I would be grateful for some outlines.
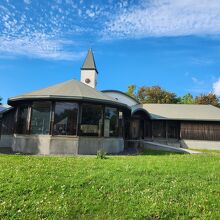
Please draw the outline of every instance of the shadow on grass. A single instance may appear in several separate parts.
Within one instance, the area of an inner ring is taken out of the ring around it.
[[[180,155],[185,154],[180,152],[175,152],[165,151],[157,150],[145,149],[141,151],[140,154],[141,155]]]

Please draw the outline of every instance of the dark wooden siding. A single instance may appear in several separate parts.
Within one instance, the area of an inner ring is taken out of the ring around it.
[[[10,135],[14,133],[15,117],[15,111],[13,110],[11,110],[3,114],[2,122],[1,131],[1,135]]]
[[[181,135],[181,139],[203,140],[220,141],[220,122],[195,122],[190,121],[186,122],[181,122],[181,132],[180,130]]]
[[[0,115],[0,138],[1,140],[2,127],[2,119]]]
[[[158,120],[156,121],[152,121],[152,131],[153,137],[164,138],[179,139],[180,137],[180,122],[178,121]]]

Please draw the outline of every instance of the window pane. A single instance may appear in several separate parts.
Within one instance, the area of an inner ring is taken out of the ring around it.
[[[58,135],[76,135],[77,125],[78,106],[78,105],[79,104],[75,103],[57,102],[55,108],[55,112],[54,127],[53,134]]]
[[[105,137],[118,136],[118,110],[115,108],[106,107],[105,109],[105,113],[104,130],[104,135]]]
[[[164,121],[153,121],[153,136],[156,137],[162,138],[166,138],[166,122]]]
[[[87,104],[83,104],[82,107],[82,115],[80,129],[82,135],[95,136],[101,136],[102,132],[102,106],[100,105]]]
[[[50,115],[51,103],[49,102],[35,102],[32,106],[31,124],[31,133],[34,134],[49,134],[50,126]]]
[[[3,114],[2,123],[2,129],[1,131],[2,135],[10,135],[14,133],[14,127],[15,111],[13,110],[11,110]],[[1,127],[1,123],[0,125]]]
[[[17,123],[16,129],[16,133],[19,134],[27,134],[27,125],[28,109],[28,105],[22,105],[18,107]]]
[[[124,137],[124,116],[123,112],[119,112],[119,135],[120,137]]]

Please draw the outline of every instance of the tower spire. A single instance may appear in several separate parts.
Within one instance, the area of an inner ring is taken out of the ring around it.
[[[96,70],[97,74],[98,72],[96,66],[96,65],[92,49],[91,47],[88,51],[86,58],[81,69],[82,70]]]
[[[96,88],[97,82],[98,72],[97,70],[95,61],[92,49],[90,48],[88,51],[87,55],[83,64],[81,68],[81,82],[82,82],[92,87],[92,88]]]

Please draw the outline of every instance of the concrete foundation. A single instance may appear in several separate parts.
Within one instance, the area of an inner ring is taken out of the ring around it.
[[[176,148],[177,150],[182,148],[189,149],[199,149],[216,150],[220,150],[220,141],[213,141],[193,140],[185,140],[167,139],[169,140],[161,139],[144,139],[139,140],[132,140],[126,141],[126,147],[129,148],[136,148],[134,149],[144,148],[156,150],[160,148],[161,151],[163,147],[162,145],[165,145]],[[174,149],[170,149],[174,151],[176,150]]]
[[[124,149],[124,142],[123,138],[104,138],[84,137],[80,137],[79,140],[78,154],[96,154],[98,150],[102,149],[104,152],[112,154],[116,154],[122,152]]]
[[[12,135],[1,135],[0,142],[0,147],[3,148],[12,148],[14,139],[14,136]]]
[[[211,141],[195,140],[181,140],[180,143],[182,148],[200,149],[215,150],[220,150],[220,141]]]
[[[66,154],[79,155],[77,154],[86,155],[92,155],[96,154],[99,149],[103,149],[107,153],[116,154],[122,152],[124,149],[124,142],[123,138],[107,138],[101,137],[103,138],[93,137],[83,137],[61,136],[39,135],[18,135],[3,135],[0,140],[0,147],[5,148],[11,148],[14,152],[18,152],[30,154],[50,155],[51,154]]]

